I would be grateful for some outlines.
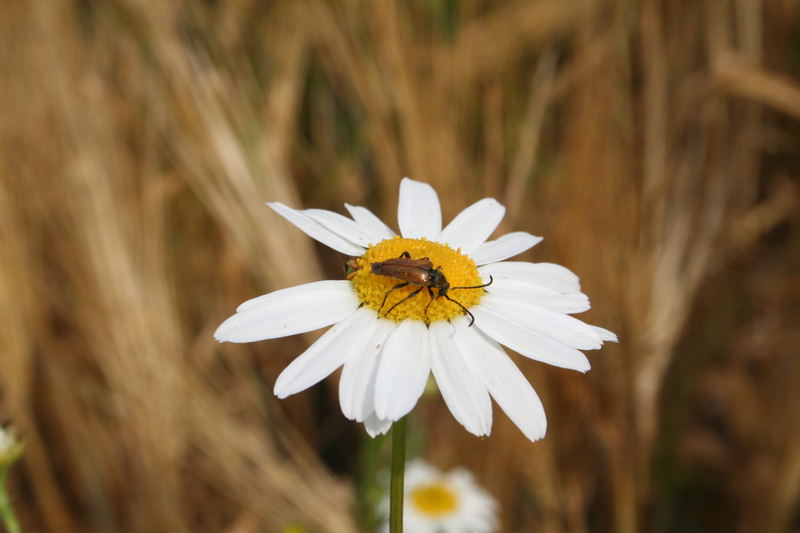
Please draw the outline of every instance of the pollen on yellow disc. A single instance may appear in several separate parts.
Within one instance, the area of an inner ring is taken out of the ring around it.
[[[365,306],[380,312],[380,316],[400,322],[409,318],[431,323],[437,320],[448,320],[463,314],[463,310],[456,304],[439,295],[439,289],[431,288],[434,297],[432,301],[427,287],[411,283],[402,288],[391,290],[405,280],[372,273],[371,264],[399,258],[406,252],[414,259],[428,258],[433,269],[440,268],[450,286],[447,296],[468,308],[477,304],[484,293],[484,289],[452,289],[456,287],[473,287],[483,283],[473,259],[446,245],[424,239],[412,239],[395,237],[383,241],[367,249],[363,256],[355,260],[358,267],[352,275],[351,280],[359,298]],[[422,289],[417,295],[400,302],[418,289]]]
[[[420,486],[411,491],[409,496],[411,503],[419,513],[435,516],[439,516],[453,512],[457,508],[458,504],[457,496],[451,488],[442,484],[432,484]]]

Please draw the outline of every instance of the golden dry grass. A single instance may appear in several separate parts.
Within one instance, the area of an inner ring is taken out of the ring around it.
[[[34,0],[0,5],[0,421],[13,423],[28,441],[26,457],[11,479],[15,505],[28,532],[262,532],[298,522],[314,532],[355,532],[369,483],[353,451],[359,447],[381,456],[338,411],[335,380],[281,403],[270,395],[273,378],[314,336],[238,346],[218,345],[210,338],[215,326],[246,298],[291,284],[341,275],[340,257],[306,240],[264,207],[266,199],[339,210],[343,201],[369,206],[393,222],[399,180],[404,174],[432,183],[441,194],[446,219],[480,196],[495,196],[510,207],[503,229],[526,229],[547,239],[525,259],[561,262],[579,273],[595,307],[586,317],[619,333],[622,343],[592,354],[593,371],[584,377],[519,359],[546,404],[551,427],[547,439],[531,445],[499,411],[491,438],[476,440],[455,423],[438,396],[423,400],[414,422],[422,453],[440,466],[467,465],[501,502],[503,531],[537,532],[732,531],[782,532],[797,529],[800,497],[800,340],[795,323],[800,312],[798,191],[800,142],[800,8],[787,0],[410,1],[161,2],[154,0]]]

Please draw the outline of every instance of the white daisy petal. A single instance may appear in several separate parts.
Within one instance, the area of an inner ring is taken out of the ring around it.
[[[508,315],[522,318],[522,322],[530,329],[550,337],[574,348],[587,350],[600,348],[603,344],[600,335],[591,326],[574,317],[547,309],[522,298],[506,298],[490,293],[482,298],[481,304],[500,310]]]
[[[498,226],[505,214],[505,207],[492,198],[484,198],[463,210],[443,229],[438,241],[447,244],[455,249],[461,248],[462,253],[470,254],[487,240]]]
[[[236,313],[221,324],[214,334],[214,338],[221,342],[250,342],[293,335],[318,329],[339,321],[352,314],[359,305],[359,300],[349,282],[345,280],[327,280],[302,285],[276,291],[245,302],[238,308]]]
[[[362,422],[374,411],[375,383],[376,373],[383,348],[390,333],[398,326],[394,321],[381,318],[378,318],[376,328],[364,351],[353,356],[345,362],[340,380],[339,391],[340,404],[344,415],[351,420]]]
[[[482,266],[478,269],[483,278],[488,279],[489,275],[496,279],[509,278],[539,285],[567,294],[580,292],[580,285],[578,276],[565,267],[550,263],[508,262],[499,262]]]
[[[422,484],[432,479],[435,479],[441,476],[439,470],[435,468],[428,463],[420,459],[413,459],[407,463],[405,477],[406,485],[410,487],[420,484]]]
[[[393,421],[381,419],[373,412],[364,421],[364,425],[366,430],[370,437],[375,438],[376,436],[386,434],[391,427]]]
[[[374,239],[374,242],[377,242],[394,237],[395,235],[394,231],[368,209],[364,207],[352,205],[345,203],[346,208],[356,223]]]
[[[291,208],[279,202],[269,202],[266,204],[294,225],[309,236],[331,248],[349,256],[359,257],[364,253],[364,248],[357,245],[332,231],[316,221],[302,211]]]
[[[303,211],[307,216],[336,234],[349,241],[359,246],[366,248],[378,242],[371,238],[370,234],[354,221],[338,213],[321,209],[310,209]]]
[[[433,322],[428,329],[431,335],[431,367],[438,386],[447,405],[453,415],[469,432],[479,436],[488,435],[491,430],[492,416],[491,401],[486,387],[469,362],[469,358],[478,356],[470,345],[464,342],[463,330],[468,326],[464,318],[459,318],[450,323],[442,321]]]
[[[348,358],[365,350],[366,345],[377,325],[374,311],[362,307],[346,319],[335,325],[299,356],[290,363],[279,376],[274,387],[274,394],[282,399],[288,396],[302,391],[322,380],[343,364]]]
[[[545,437],[547,423],[544,408],[537,394],[524,375],[502,348],[494,340],[487,338],[478,328],[466,328],[467,342],[475,346],[481,355],[472,359],[480,376],[484,379],[490,394],[509,417],[532,442]]]
[[[543,240],[542,237],[532,235],[526,232],[513,232],[504,235],[493,241],[488,241],[479,246],[471,255],[476,264],[481,265],[502,261],[506,259],[517,255],[531,248]]]
[[[585,355],[579,351],[538,332],[531,329],[516,317],[503,310],[485,305],[484,299],[480,304],[470,309],[476,320],[474,325],[491,338],[526,357],[559,367],[577,370],[583,372],[589,371],[591,365]]]
[[[538,333],[569,347],[584,350],[599,349],[602,345],[602,340],[598,332],[589,325],[571,316],[539,306],[523,299],[501,297],[494,294],[487,294],[482,301],[484,306],[496,312],[515,317],[518,322],[525,328]]]
[[[435,191],[430,185],[406,178],[402,179],[400,186],[400,192],[398,208],[398,221],[401,235],[406,238],[418,238],[425,237],[430,240],[437,240],[441,231],[441,212],[439,200]]]
[[[492,284],[485,289],[493,295],[508,298],[525,300],[548,309],[562,313],[578,313],[586,311],[591,307],[588,297],[580,292],[565,294],[543,286],[511,278],[494,278]]]
[[[413,409],[424,390],[430,371],[430,354],[428,329],[422,321],[407,319],[399,324],[389,337],[381,357],[375,384],[375,412],[381,418],[397,421]]]
[[[284,299],[289,300],[297,297],[304,293],[313,294],[319,291],[330,291],[339,290],[345,293],[351,293],[355,296],[352,286],[347,280],[322,280],[277,290],[248,300],[244,302],[237,307],[236,312],[239,313],[257,307],[262,307],[265,305],[275,305],[281,303],[279,299]],[[358,306],[359,300],[354,300]],[[335,295],[328,295],[333,299]],[[324,293],[319,295],[325,297]]]
[[[403,520],[404,524],[404,530],[410,533],[451,533],[449,532],[444,532],[440,530],[439,520],[434,521],[429,518],[427,519],[415,515],[410,513],[406,513]],[[388,523],[384,533],[389,533]]]
[[[617,335],[610,331],[606,329],[596,326],[591,326],[598,334],[603,341],[612,342],[619,343]]]

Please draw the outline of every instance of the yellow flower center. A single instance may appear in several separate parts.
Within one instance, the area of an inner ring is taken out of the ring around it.
[[[457,508],[458,504],[457,496],[451,488],[441,483],[424,485],[414,489],[410,493],[410,500],[419,513],[435,516],[439,516],[453,512]]]
[[[395,237],[383,241],[367,249],[363,256],[354,260],[354,270],[349,276],[363,305],[378,311],[379,315],[399,322],[408,318],[424,321],[428,324],[437,320],[447,320],[460,315],[464,312],[459,305],[446,299],[441,290],[445,291],[445,295],[467,308],[478,304],[484,291],[480,288],[460,288],[482,285],[482,280],[473,259],[446,245],[422,239],[412,239]],[[373,264],[399,259],[408,260],[403,256],[406,252],[410,259],[419,261],[411,264],[400,261],[376,267],[378,273],[373,272]],[[443,278],[450,285],[448,290],[435,281],[438,275],[433,272],[439,268]],[[432,301],[428,289],[432,292],[434,297]],[[407,282],[404,287],[394,287]]]

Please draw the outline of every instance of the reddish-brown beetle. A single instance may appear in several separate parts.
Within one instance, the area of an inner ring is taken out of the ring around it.
[[[480,289],[489,286],[494,281],[490,275],[490,282],[481,285],[460,287],[451,287],[440,267],[434,269],[431,261],[426,257],[418,259],[412,259],[409,252],[405,251],[400,257],[380,262],[371,263],[371,273],[397,279],[402,281],[387,291],[378,312],[382,310],[389,294],[396,290],[412,284],[420,287],[390,307],[384,316],[388,314],[399,305],[419,294],[426,287],[431,299],[425,308],[425,315],[427,316],[428,309],[436,298],[442,297],[458,305],[470,319],[469,327],[473,325],[475,319],[468,309],[459,302],[451,298],[447,293],[452,290],[469,289]],[[432,288],[438,289],[438,295],[434,296]],[[348,261],[348,266],[352,266]]]

